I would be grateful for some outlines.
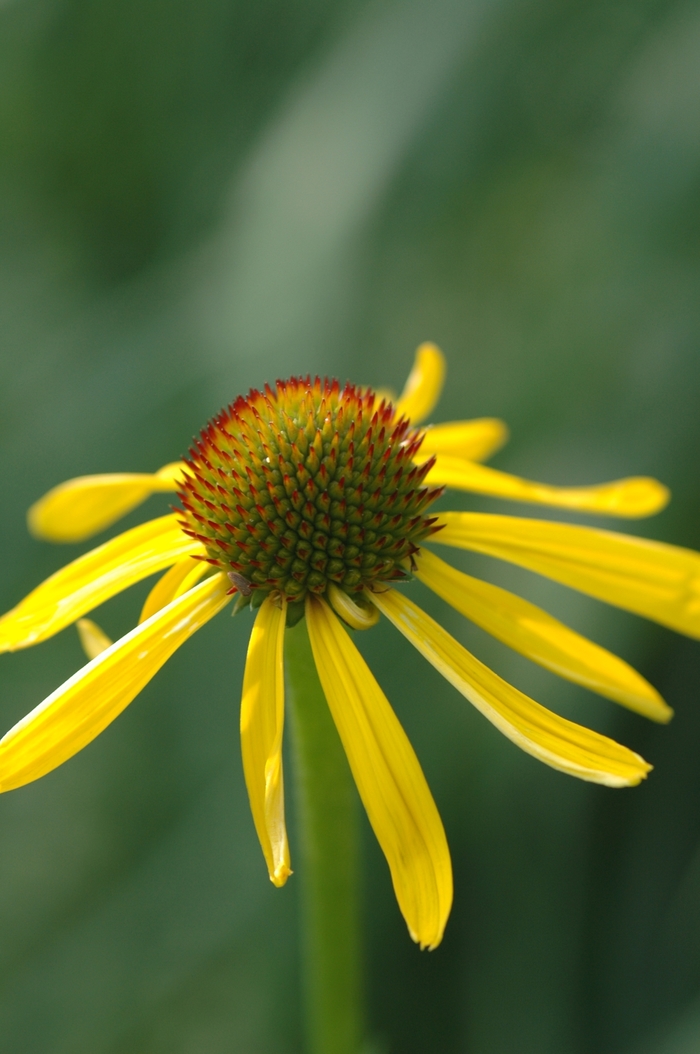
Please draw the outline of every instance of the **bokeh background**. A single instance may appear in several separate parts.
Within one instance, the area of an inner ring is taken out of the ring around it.
[[[510,422],[512,438],[495,465],[556,484],[589,483],[636,473],[657,474],[674,488],[672,506],[652,522],[612,525],[691,547],[700,547],[700,5],[676,0],[56,0],[5,0],[0,7],[0,347],[1,605],[5,609],[82,547],[53,548],[29,539],[23,518],[28,505],[57,481],[86,472],[151,470],[181,454],[208,416],[252,384],[307,370],[400,389],[420,340],[437,340],[449,358],[449,380],[436,420],[497,414]],[[693,1054],[700,1044],[700,645],[503,564],[464,554],[460,565],[523,594],[635,663],[677,709],[673,725],[661,729],[527,663],[426,596],[425,602],[476,654],[537,699],[636,748],[657,766],[646,785],[628,792],[589,786],[549,770],[509,744],[387,626],[357,637],[418,750],[444,819],[454,859],[457,900],[443,946],[423,955],[410,942],[394,901],[386,866],[367,827],[364,833],[365,943],[372,1050],[390,1054]],[[237,738],[237,712],[248,624],[218,617],[180,651],[128,710],[87,750],[44,780],[0,799],[0,1046],[9,1054],[295,1054],[302,1050],[298,960],[299,873],[279,892],[268,882],[246,802]],[[0,700],[6,729],[83,662],[71,628],[37,649],[1,657]],[[131,627],[150,583],[143,583],[96,614],[113,637]],[[462,495],[451,506],[499,510],[495,503]],[[166,511],[163,497],[150,499],[147,514]],[[506,511],[541,516],[543,510],[512,505]]]

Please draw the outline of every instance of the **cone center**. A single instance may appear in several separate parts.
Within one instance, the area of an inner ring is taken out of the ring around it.
[[[323,594],[331,582],[352,595],[375,582],[400,578],[434,523],[424,512],[442,490],[421,485],[433,462],[417,465],[413,460],[423,437],[406,419],[397,417],[391,403],[378,399],[372,391],[317,378],[294,378],[239,398],[209,423],[189,452],[186,481],[180,495],[183,508],[183,529],[205,545],[209,562],[229,573],[234,588],[243,596],[256,596],[275,590],[291,602],[303,600],[308,592]]]

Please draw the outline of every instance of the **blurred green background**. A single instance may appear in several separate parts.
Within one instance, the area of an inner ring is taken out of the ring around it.
[[[502,415],[513,433],[496,466],[557,484],[588,483],[635,473],[657,474],[674,488],[674,502],[657,520],[616,526],[700,548],[700,5],[676,0],[282,0],[4,0],[0,8],[0,467],[2,482],[0,602],[6,609],[81,547],[51,548],[26,536],[24,510],[63,478],[90,472],[151,470],[181,454],[207,418],[249,385],[307,370],[400,389],[420,340],[437,340],[449,357],[449,381],[435,419]],[[547,769],[509,744],[386,625],[358,637],[418,751],[445,822],[454,860],[456,900],[443,946],[422,955],[409,940],[395,904],[385,863],[368,829],[364,831],[367,995],[374,1049],[389,1054],[690,1054],[700,1049],[700,656],[698,644],[498,562],[462,554],[455,562],[532,599],[636,664],[677,710],[672,726],[660,729],[534,667],[425,596],[425,604],[482,659],[541,702],[632,745],[657,766],[645,786],[626,792],[585,785]],[[268,880],[246,802],[237,737],[237,713],[248,624],[216,618],[177,654],[120,719],[83,753],[42,781],[0,799],[0,1047],[8,1054],[293,1054],[301,1051],[297,921],[299,874],[280,892]],[[39,648],[1,657],[2,728],[8,727],[82,664],[72,628]],[[100,609],[97,618],[114,637],[131,627],[150,582]],[[505,506],[461,494],[451,507],[502,510]],[[146,513],[166,511],[163,497],[150,499]],[[512,505],[506,511],[543,516],[542,510]]]

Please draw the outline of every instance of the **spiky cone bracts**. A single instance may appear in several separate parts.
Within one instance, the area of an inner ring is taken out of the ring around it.
[[[307,594],[324,595],[332,582],[352,596],[377,583],[405,578],[405,568],[436,524],[424,512],[445,488],[422,485],[435,460],[414,463],[423,436],[387,402],[366,389],[308,377],[291,379],[239,398],[204,429],[186,461],[186,475],[179,496],[184,509],[182,531],[203,544],[210,564],[229,573],[235,590],[258,606],[264,595],[274,591],[292,605],[303,603]]]
[[[651,769],[637,753],[540,705],[481,663],[402,591],[408,577],[418,579],[457,611],[533,661],[653,720],[667,722],[673,713],[655,689],[626,662],[522,598],[451,567],[432,550],[433,543],[480,552],[521,566],[694,637],[700,637],[700,555],[691,551],[619,533],[522,517],[431,511],[444,486],[508,499],[619,517],[649,516],[668,501],[668,490],[645,476],[590,487],[558,488],[509,475],[480,464],[508,437],[503,423],[490,417],[417,428],[432,410],[444,379],[444,358],[433,344],[419,347],[411,374],[400,399],[338,382],[293,378],[236,400],[207,426],[185,460],[154,472],[80,477],[59,485],[32,506],[28,523],[34,535],[54,541],[79,541],[105,529],[156,491],[178,492],[181,509],[115,536],[55,573],[0,619],[0,652],[29,647],[75,622],[89,661],[0,740],[0,790],[18,788],[50,771],[84,747],[124,709],[179,646],[231,601],[255,609],[244,678],[241,717],[243,767],[253,816],[272,882],[283,886],[292,869],[284,815],[284,638],[286,625],[305,616],[316,667],[363,803],[390,869],[396,895],[412,937],[423,947],[435,947],[441,939],[452,900],[451,867],[445,832],[418,760],[387,699],[347,631],[373,627],[382,613],[470,703],[521,749],[560,771],[609,786],[633,786]],[[114,643],[85,615],[120,591],[158,572],[137,625]]]

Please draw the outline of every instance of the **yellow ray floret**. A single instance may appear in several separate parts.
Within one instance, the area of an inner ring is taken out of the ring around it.
[[[206,561],[195,559],[191,556],[187,556],[172,566],[154,585],[146,599],[139,618],[139,622],[144,622],[160,609],[189,590],[192,586],[196,584],[211,566]],[[206,554],[202,545],[199,551],[200,556]]]
[[[331,582],[328,587],[326,595],[329,602],[335,611],[352,629],[363,630],[370,628],[379,621],[379,612],[372,604],[361,606],[356,602],[357,597],[351,598],[349,594]]]
[[[407,380],[403,391],[395,405],[397,416],[404,416],[410,419],[412,423],[416,424],[425,419],[431,413],[439,398],[443,386],[445,374],[445,362],[443,354],[435,344],[426,341],[418,347],[413,368]]]
[[[441,674],[504,734],[524,750],[552,767],[585,780],[616,787],[637,785],[652,768],[638,755],[608,738],[556,715],[511,686],[479,661],[415,604],[392,588],[385,592],[369,594],[374,603]]]
[[[127,473],[94,475],[75,478],[59,484],[32,505],[27,514],[29,530],[35,537],[54,542],[80,542],[105,529],[156,492],[173,492],[177,490],[185,467],[181,462],[167,464],[154,474]]]
[[[113,642],[95,622],[86,618],[82,618],[77,621],[76,626],[82,648],[89,660],[93,659],[113,645]]]
[[[283,648],[287,603],[268,597],[261,604],[250,638],[245,669],[240,716],[241,743],[244,772],[254,821],[273,885],[283,886],[291,872],[289,851],[285,821],[282,746],[284,719],[284,681]]]
[[[438,521],[445,526],[431,539],[437,542],[477,551],[515,563],[604,601],[648,618],[695,638],[700,638],[700,553],[659,542],[598,529],[506,516],[469,513],[443,513]]]
[[[482,418],[465,421],[446,423],[427,427],[420,450],[420,456],[415,460],[422,461],[435,454],[449,455],[473,461],[485,460],[498,450],[507,442],[509,433],[505,423],[495,418]]]
[[[423,947],[433,948],[440,943],[452,902],[452,876],[449,852],[441,820],[417,758],[387,699],[347,633],[326,603],[310,594],[306,603],[307,622],[314,658],[322,685],[368,817],[388,862],[397,899],[412,937]]]
[[[180,645],[223,607],[229,599],[226,594],[229,583],[225,575],[217,574],[202,583],[126,635],[80,670],[10,730],[0,742],[0,792],[15,789],[48,773],[87,745],[116,718],[144,687]]]
[[[533,604],[505,590],[456,570],[424,548],[416,558],[416,576],[454,608],[510,647],[557,674],[592,690],[658,722],[667,723],[673,715],[673,711],[650,684],[623,660],[578,634]]]
[[[461,457],[439,453],[435,465],[426,476],[426,482],[432,485],[445,485],[451,488],[512,500],[565,508],[604,515],[631,518],[640,518],[655,514],[665,507],[670,499],[670,491],[657,480],[647,477],[632,477],[588,487],[556,487],[523,479],[474,462]],[[425,460],[431,449],[423,443],[419,460]]]
[[[189,554],[202,552],[202,547],[183,533],[173,514],[149,522],[124,533],[73,561],[43,582],[13,609],[0,618],[0,652],[20,649],[43,641],[113,596],[140,580],[178,561]]]

